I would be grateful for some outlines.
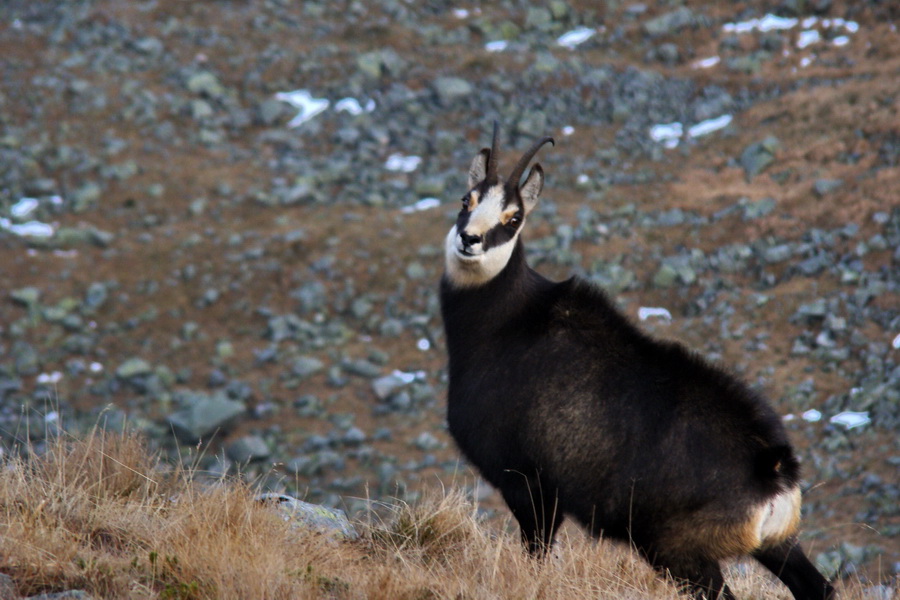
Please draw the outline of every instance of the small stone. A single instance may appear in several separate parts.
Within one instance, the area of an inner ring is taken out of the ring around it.
[[[148,375],[153,372],[153,367],[147,361],[136,357],[128,359],[119,366],[116,371],[116,376],[122,379],[128,379]]]
[[[739,161],[745,171],[745,175],[748,182],[770,165],[775,159],[775,155],[781,143],[774,136],[770,136],[762,141],[748,145],[741,154]]]
[[[193,444],[206,439],[217,431],[227,429],[240,417],[246,413],[246,408],[243,403],[229,399],[224,393],[218,392],[212,395],[208,395],[200,393],[189,393],[185,399],[190,406],[170,415],[166,419],[167,425],[171,427],[178,439],[187,444]]]
[[[134,48],[139,52],[146,55],[158,55],[162,53],[164,49],[164,45],[158,38],[152,37],[144,37],[136,40],[133,43]]]
[[[765,198],[757,202],[749,202],[743,206],[742,217],[743,221],[748,221],[764,217],[773,211],[777,204],[776,200],[772,198]]]
[[[265,126],[269,126],[273,125],[286,116],[285,106],[282,101],[271,98],[259,103],[256,108],[256,118],[258,123]]]
[[[432,82],[432,87],[441,105],[446,106],[451,104],[458,99],[470,96],[473,92],[473,88],[471,84],[464,79],[456,77],[439,77]]]
[[[84,306],[89,309],[93,310],[98,308],[104,304],[108,297],[108,291],[106,285],[98,282],[94,282],[89,286],[85,295]]]
[[[361,360],[349,360],[342,362],[341,366],[344,371],[350,374],[368,378],[372,378],[376,377],[381,373],[381,369],[376,365],[369,361],[360,359]]]
[[[835,191],[844,185],[844,181],[841,179],[817,179],[814,183],[813,189],[817,197],[821,198]]]
[[[213,73],[206,71],[201,71],[190,76],[186,83],[187,89],[192,92],[212,98],[219,98],[225,94],[225,89]]]
[[[432,433],[425,431],[427,432],[423,432],[412,441],[412,445],[423,451],[431,451],[439,449],[443,447],[443,445]]]
[[[19,597],[17,591],[17,589],[14,580],[8,575],[0,573],[0,598],[12,600]]]
[[[291,372],[296,376],[302,379],[308,378],[324,369],[325,365],[321,360],[311,356],[302,356],[294,360],[291,366]]]
[[[276,508],[283,516],[285,520],[291,522],[292,526],[310,528],[317,530],[335,539],[357,539],[359,535],[342,510],[327,508],[319,505],[311,504],[283,494],[267,493],[256,497],[257,502]]]
[[[667,264],[662,264],[653,277],[653,285],[657,287],[666,288],[671,287],[676,281],[678,277],[678,271],[673,267]]]
[[[60,592],[40,594],[28,597],[22,600],[93,600],[94,596],[83,590],[68,590]]]
[[[231,443],[226,448],[226,456],[233,461],[241,464],[263,460],[269,457],[271,453],[268,446],[263,439],[258,436],[252,435],[239,438]]]
[[[828,310],[826,301],[824,298],[820,298],[808,303],[804,304],[799,307],[795,316],[807,319],[823,319],[827,314]]]
[[[403,333],[404,327],[403,322],[397,319],[392,318],[388,318],[381,322],[379,330],[380,334],[384,337],[397,337]]]
[[[214,109],[207,101],[200,99],[194,99],[189,103],[191,119],[198,121],[210,118],[214,115]]]
[[[675,10],[651,19],[644,23],[643,28],[646,34],[652,36],[659,36],[673,33],[683,28],[692,24],[694,20],[694,14],[689,8],[682,6]]]
[[[40,299],[41,291],[35,287],[29,286],[11,291],[10,294],[10,299],[17,303],[27,307],[31,307],[36,305]]]
[[[406,63],[397,52],[389,48],[388,49],[369,52],[361,55],[357,57],[357,68],[366,76],[373,79],[377,79],[383,76],[396,76],[401,74],[406,67]]]
[[[406,270],[406,274],[409,279],[418,280],[422,279],[427,277],[427,271],[423,265],[417,261],[414,261],[407,266]]]
[[[551,11],[546,8],[540,7],[529,7],[526,13],[525,27],[529,29],[548,29],[552,23],[553,19]]]
[[[763,252],[763,259],[769,264],[782,262],[790,258],[792,254],[792,247],[788,244],[782,244],[766,248]]]
[[[378,399],[384,401],[388,399],[401,388],[410,383],[397,375],[393,374],[377,378],[372,381],[372,388],[375,394]]]
[[[678,63],[680,59],[680,54],[677,45],[670,43],[665,43],[657,47],[654,52],[657,60],[667,65],[674,65]]]
[[[357,427],[352,427],[343,434],[341,439],[344,444],[352,446],[356,446],[365,442],[367,438],[366,434],[362,430]]]
[[[13,346],[12,351],[14,359],[15,373],[21,376],[29,376],[37,374],[40,369],[40,360],[37,351],[29,343],[18,341]]]

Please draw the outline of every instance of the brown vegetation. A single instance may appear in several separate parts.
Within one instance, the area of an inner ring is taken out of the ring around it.
[[[250,487],[230,480],[203,486],[193,481],[190,469],[169,469],[153,458],[136,435],[96,432],[84,439],[57,438],[45,453],[32,459],[11,459],[0,472],[0,571],[12,577],[21,595],[80,588],[99,598],[161,598],[172,599],[245,598],[249,599],[304,598],[436,599],[525,598],[678,598],[677,588],[661,579],[628,548],[590,541],[576,533],[565,534],[553,556],[541,563],[525,556],[515,533],[487,528],[476,518],[476,507],[455,490],[439,494],[414,506],[393,506],[390,519],[355,524],[362,533],[358,541],[339,541],[311,530],[293,528],[275,512],[255,502]],[[755,567],[730,569],[729,580],[741,598],[789,598],[786,591]],[[845,590],[844,598],[862,598],[862,589]]]

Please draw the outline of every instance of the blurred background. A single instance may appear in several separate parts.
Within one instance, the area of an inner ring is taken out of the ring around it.
[[[470,159],[490,141],[491,121],[501,122],[501,174],[540,135],[557,139],[538,156],[548,176],[543,197],[524,234],[532,266],[553,279],[580,274],[614,293],[624,312],[656,335],[683,341],[710,359],[724,363],[773,400],[802,456],[805,482],[804,544],[825,573],[882,582],[900,571],[900,47],[897,4],[886,0],[584,1],[465,3],[434,1],[77,0],[69,2],[4,0],[0,9],[0,446],[3,456],[40,450],[46,437],[101,428],[138,428],[166,459],[194,465],[202,476],[238,475],[267,489],[359,513],[394,497],[414,501],[425,490],[459,486],[471,491],[487,519],[508,516],[500,498],[460,458],[445,430],[446,357],[437,297],[444,237],[454,219]]]

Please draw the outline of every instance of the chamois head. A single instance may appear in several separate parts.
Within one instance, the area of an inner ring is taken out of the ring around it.
[[[540,164],[534,164],[521,186],[520,180],[530,161],[541,147],[548,142],[555,143],[552,137],[540,138],[525,152],[504,183],[497,172],[499,126],[495,120],[491,149],[484,148],[475,157],[468,171],[468,192],[462,197],[462,206],[455,225],[451,228],[445,243],[446,271],[449,282],[458,287],[471,287],[486,283],[500,273],[509,261],[526,217],[536,205],[543,186],[544,176]]]

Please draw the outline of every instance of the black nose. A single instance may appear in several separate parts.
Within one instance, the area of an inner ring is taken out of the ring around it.
[[[476,235],[471,235],[461,231],[460,236],[464,244],[469,247],[482,242],[482,236]]]

